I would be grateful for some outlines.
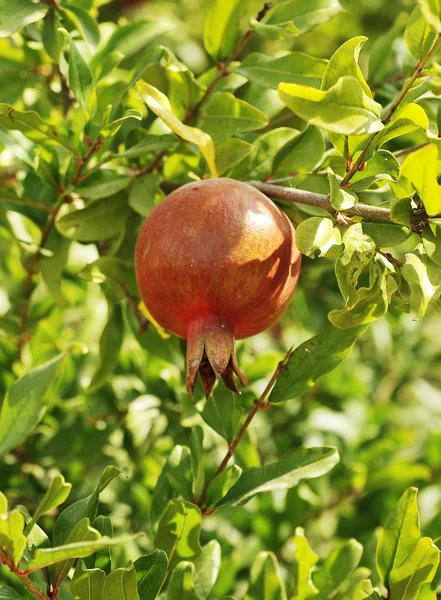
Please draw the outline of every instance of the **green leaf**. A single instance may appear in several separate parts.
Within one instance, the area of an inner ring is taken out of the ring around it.
[[[242,473],[242,469],[236,465],[232,465],[216,475],[210,483],[207,490],[207,508],[210,509],[215,507],[226,495],[231,488],[236,484]]]
[[[368,265],[375,255],[375,244],[371,238],[364,234],[360,222],[349,227],[344,233],[343,238],[344,250],[338,257],[335,264],[335,271],[339,287],[345,301],[346,307],[350,308],[355,305],[357,298],[357,286],[359,278],[364,268]]]
[[[246,470],[236,484],[218,505],[218,507],[236,506],[245,503],[251,498],[258,493],[280,489],[288,489],[296,486],[301,480],[315,478],[329,472],[339,461],[337,448],[325,447],[319,448],[301,448],[290,452],[281,460],[260,467],[252,467]]]
[[[261,180],[271,174],[273,158],[280,148],[296,135],[296,131],[291,128],[277,128],[261,135],[254,141],[252,153],[234,167],[229,176],[234,179],[249,181],[250,179]]]
[[[20,594],[13,589],[7,586],[2,585],[0,588],[0,600],[22,600],[22,598]]]
[[[433,30],[437,33],[441,33],[441,8],[439,0],[417,0],[422,13],[427,22]]]
[[[389,579],[390,583],[391,597],[398,600],[417,600],[422,585],[431,582],[438,568],[440,553],[439,549],[435,546],[430,538],[424,537],[419,540],[402,564],[398,566],[391,571]]]
[[[339,252],[342,243],[340,230],[336,227],[331,219],[319,217],[311,217],[301,222],[296,229],[296,244],[299,251],[303,254],[311,258],[329,256]]]
[[[58,31],[61,25],[60,19],[56,11],[50,8],[43,22],[42,38],[45,51],[56,64],[59,64],[60,56],[64,43],[64,36]]]
[[[168,99],[164,94],[144,81],[138,81],[137,88],[142,98],[150,109],[175,133],[183,139],[194,144],[199,147],[205,159],[213,177],[217,175],[215,164],[215,153],[213,141],[209,135],[199,129],[183,124],[173,113],[172,108]]]
[[[109,538],[103,537],[98,539],[69,543],[57,547],[49,548],[37,549],[34,556],[27,566],[31,570],[37,570],[60,562],[69,561],[73,559],[86,557],[100,550],[124,543],[133,540],[135,536],[123,536],[116,538]]]
[[[167,556],[162,550],[156,550],[152,553],[138,558],[134,563],[136,573],[138,589],[140,600],[155,600],[165,580],[167,572],[167,565],[168,561]]]
[[[193,471],[193,493],[198,499],[203,491],[205,483],[205,469],[203,457],[204,452],[203,448],[204,432],[201,426],[196,426],[191,429],[191,441],[192,439],[191,447]]]
[[[117,26],[107,42],[93,58],[91,65],[92,71],[103,59],[103,57],[107,56],[111,53],[117,52],[123,54],[125,58],[130,57],[144,49],[148,44],[161,35],[170,28],[170,22],[164,19],[141,19],[127,23],[127,25]],[[156,48],[149,49],[155,54]],[[143,66],[143,70],[147,67]],[[155,57],[155,64],[157,60]]]
[[[248,590],[245,596],[245,600],[287,600],[284,584],[281,580],[276,556],[271,552],[260,552],[257,556],[251,568],[249,585]]]
[[[441,292],[441,272],[438,265],[430,260],[428,257],[418,250],[414,253],[409,253],[405,255],[405,263],[401,270],[401,274],[408,284],[410,289],[409,300],[411,310],[416,313],[415,319],[421,319],[425,314],[430,304],[438,299]]]
[[[422,241],[425,251],[431,260],[439,266],[441,266],[441,228],[433,225],[425,227],[422,238]]]
[[[330,201],[333,208],[337,211],[346,210],[352,207],[357,203],[358,199],[355,193],[350,190],[346,190],[340,187],[340,182],[338,177],[333,172],[329,167],[327,173],[330,186]]]
[[[401,37],[403,32],[404,27],[408,19],[408,16],[400,12],[391,28],[377,37],[370,48],[369,59],[369,80],[371,85],[377,84],[380,85],[387,76],[389,72],[389,61],[384,59],[394,52],[394,47],[397,38]]]
[[[29,111],[23,112],[16,110],[13,106],[4,103],[0,103],[0,124],[7,129],[16,130],[21,132],[32,141],[38,144],[50,143],[54,142],[62,146],[76,156],[77,151],[65,137],[61,135],[56,126],[46,123],[35,111]]]
[[[129,119],[135,119],[141,122],[143,115],[141,111],[134,109],[128,109],[122,117],[111,122],[105,125],[101,130],[101,134],[106,138],[110,137],[116,134],[124,123]],[[122,156],[119,153],[118,156]]]
[[[125,471],[112,465],[106,468],[103,472],[96,488],[92,494],[74,503],[61,512],[55,524],[53,538],[54,545],[62,546],[66,541],[76,526],[82,519],[87,518],[92,521],[96,518],[98,509],[99,495],[110,483],[117,476]]]
[[[145,217],[149,214],[154,207],[164,196],[159,184],[160,184],[160,175],[152,173],[148,173],[140,177],[136,178],[131,185],[129,195],[129,206],[139,214]]]
[[[122,311],[122,307],[117,304],[109,304],[109,314],[108,319],[100,339],[100,345],[99,362],[88,387],[88,391],[95,391],[108,382],[109,377],[113,375],[118,362],[120,351],[124,337],[124,324]]]
[[[86,517],[77,523],[67,539],[65,545],[60,548],[71,546],[80,543],[86,544],[89,543],[94,543],[101,538],[100,533],[95,529],[91,527],[89,518]],[[55,560],[51,565],[50,572],[50,579],[55,585],[62,582],[67,576],[73,564],[76,557],[72,555],[64,556],[59,560]],[[43,556],[42,560],[36,553],[32,560],[39,559],[44,561],[48,559]],[[93,552],[88,552],[87,547],[84,548],[86,554],[81,557],[88,556]]]
[[[109,169],[104,169],[88,179],[86,184],[79,185],[77,188],[78,193],[83,199],[90,200],[95,200],[103,198],[107,198],[127,188],[133,180],[132,176],[125,174],[120,174]]]
[[[102,596],[106,574],[101,569],[87,569],[84,563],[84,561],[80,560],[77,565],[71,584],[71,591],[75,598],[82,600],[102,600]]]
[[[388,248],[400,245],[410,237],[412,231],[407,227],[398,225],[391,223],[385,223],[379,222],[375,223],[363,222],[363,232],[372,239],[377,247],[384,248]]]
[[[268,123],[268,119],[265,114],[250,104],[237,98],[231,92],[216,92],[201,108],[199,123],[200,127],[213,139],[215,143],[221,143],[225,142],[233,135],[240,132],[257,130],[265,127]]]
[[[68,260],[69,252],[71,245],[71,241],[63,237],[54,228],[45,246],[49,250],[53,252],[53,256],[42,256],[40,260],[41,270],[42,277],[49,290],[57,303],[63,305],[65,302],[62,291],[62,276]]]
[[[295,0],[276,4],[275,8],[270,13],[263,23],[268,27],[279,28],[281,38],[274,35],[273,39],[282,39],[290,35],[297,35],[308,32],[316,26],[329,20],[342,10],[341,6],[337,0]],[[285,26],[285,32],[282,30]]]
[[[102,570],[107,574],[111,572],[111,556],[109,547],[102,550],[89,556],[85,562],[87,568],[98,568]],[[113,528],[111,520],[109,517],[99,516],[93,520],[92,526],[100,533],[101,537],[113,538]]]
[[[328,131],[345,135],[371,133],[380,131],[383,127],[380,117],[381,106],[366,94],[363,87],[355,77],[346,76],[340,78],[337,83],[325,91],[297,84],[281,83],[278,88],[279,96],[284,104],[305,120]]]
[[[416,6],[413,10],[408,19],[405,31],[405,39],[407,47],[412,56],[418,60],[420,60],[428,54],[434,43],[436,38],[436,34],[432,29],[425,18],[419,6]]]
[[[87,265],[78,273],[78,276],[87,281],[91,281],[97,283],[102,283],[108,280],[116,282],[124,281],[127,273],[128,263],[113,256],[103,256],[93,262]]]
[[[363,551],[362,545],[353,538],[346,543],[332,552],[325,561],[323,565],[315,572],[313,579],[314,585],[320,592],[315,596],[316,600],[328,600],[334,597],[345,582],[356,569],[360,561]]]
[[[338,0],[296,0],[293,2],[284,3],[279,7],[280,12],[284,11],[292,16],[296,25],[303,35],[318,25],[327,22],[343,10]]]
[[[159,524],[157,533],[155,537],[155,546],[165,551],[168,556],[169,563],[169,569],[174,568],[179,561],[184,560],[188,560],[195,561],[201,552],[201,548],[199,540],[200,532],[202,524],[202,517],[199,508],[192,503],[179,500],[171,500],[168,504]]]
[[[361,287],[355,291],[355,295],[343,310],[333,310],[327,315],[332,324],[340,328],[351,328],[371,323],[385,314],[388,308],[392,296],[397,290],[397,284],[392,275],[394,272],[394,268],[385,257],[378,255],[370,265],[369,272],[369,283],[367,287]]]
[[[320,557],[311,549],[305,536],[303,528],[297,526],[294,537],[295,555],[295,562],[294,571],[296,591],[295,596],[296,600],[305,600],[310,597],[316,595],[318,591],[312,580],[312,574],[315,566]]]
[[[434,216],[441,212],[441,187],[438,183],[437,178],[440,173],[438,157],[438,148],[436,144],[430,144],[410,154],[405,159],[401,168],[402,175],[409,180],[419,195],[429,216]]]
[[[72,486],[70,483],[66,483],[63,475],[59,474],[52,479],[48,489],[43,497],[40,501],[35,511],[31,522],[27,525],[26,530],[28,534],[31,530],[34,523],[35,524],[41,516],[51,511],[64,503],[70,493]]]
[[[396,182],[400,176],[400,165],[398,161],[392,153],[386,150],[380,150],[369,160],[368,160],[364,169],[358,171],[353,177],[351,181],[351,190],[358,192],[366,189],[376,182],[385,180]]]
[[[89,114],[95,112],[91,108],[89,102],[92,96],[93,88],[93,76],[91,71],[72,37],[65,31],[65,30],[61,30],[65,33],[69,43],[69,68],[68,72],[69,86],[73,93],[76,99],[85,111]]]
[[[4,514],[0,514],[0,545],[8,560],[8,562],[18,566],[25,550],[26,546],[26,537],[23,532],[25,525],[24,515],[20,510],[14,509],[13,511]]]
[[[206,600],[208,597],[218,577],[221,565],[221,546],[217,540],[210,540],[202,549],[201,553],[195,562],[194,588],[197,595],[200,600]]]
[[[61,368],[68,353],[64,352],[51,360],[35,368],[13,383],[9,389],[3,401],[0,414],[0,455],[5,454],[24,441],[42,419],[53,397],[51,393],[56,386],[59,379]]]
[[[413,103],[409,103],[398,109],[391,120],[382,131],[379,136],[374,149],[397,137],[411,133],[420,128],[426,131],[429,127],[429,120],[425,111],[420,105]]]
[[[172,574],[167,591],[167,600],[200,600],[194,589],[194,581],[195,567],[193,563],[184,561],[177,565]]]
[[[251,154],[253,146],[249,143],[237,138],[231,138],[224,143],[217,146],[216,149],[216,167],[219,175],[222,175],[237,164],[241,162],[244,158]]]
[[[357,36],[347,41],[341,46],[336,51],[330,59],[323,76],[321,90],[328,90],[338,83],[342,77],[351,77],[357,80],[362,88],[364,93],[368,98],[372,99],[372,94],[370,89],[364,78],[358,63],[359,54],[362,47],[367,39],[365,36]]]
[[[383,528],[380,533],[378,540],[376,558],[378,571],[385,586],[389,587],[391,571],[402,564],[421,537],[417,501],[417,488],[411,487],[405,491],[389,516]]]
[[[40,2],[35,3],[30,0],[18,0],[11,2],[8,0],[0,0],[0,38],[7,37],[19,29],[23,28],[28,25],[43,19],[48,9],[48,6]]]
[[[232,71],[244,76],[250,81],[262,86],[276,89],[281,82],[294,83],[316,87],[320,87],[322,77],[327,64],[326,60],[316,58],[301,52],[293,52],[278,58],[272,58],[260,53],[251,53],[247,55],[241,64]]]
[[[299,346],[292,354],[285,368],[278,378],[269,398],[270,402],[278,402],[290,400],[302,394],[315,384],[319,377],[334,370],[337,366],[350,352],[357,338],[366,331],[367,326],[363,326],[342,330],[330,325],[317,335]]]
[[[219,386],[207,400],[201,415],[204,421],[217,433],[225,439],[228,443],[232,442],[241,425],[244,409],[239,403],[236,395],[232,393],[228,390]]]
[[[140,600],[137,588],[137,582],[135,569],[132,564],[130,567],[117,569],[109,574],[106,578],[104,586],[102,600]]]
[[[240,36],[240,22],[241,18],[248,6],[249,0],[215,0],[208,12],[205,20],[204,29],[204,44],[207,51],[216,61],[229,57],[234,50]]]
[[[174,135],[170,134],[160,135],[145,134],[139,142],[122,152],[113,155],[114,157],[127,158],[134,158],[146,156],[149,153],[153,153],[167,150],[176,145],[177,139]]]
[[[123,228],[129,215],[130,208],[124,197],[120,194],[108,198],[97,200],[92,203],[85,208],[68,213],[57,220],[56,227],[61,234],[67,238],[84,242],[107,239],[119,233]]]
[[[77,30],[86,42],[94,49],[100,42],[100,31],[95,19],[88,14],[84,9],[73,4],[63,4],[61,11],[67,16],[69,20],[73,22]]]
[[[323,157],[325,149],[325,143],[321,131],[316,127],[312,126],[308,126],[304,131],[290,140],[279,150],[274,158],[271,176],[280,178],[301,172],[310,172],[318,165]]]
[[[169,456],[165,465],[162,470],[157,482],[153,493],[150,518],[152,525],[152,529],[155,530],[159,520],[167,506],[167,501],[171,499],[175,496],[174,490],[170,482],[170,474],[174,473],[178,474],[181,478],[186,480],[188,489],[192,487],[193,475],[193,469],[191,453],[187,446],[176,445],[173,449]]]
[[[272,22],[263,22],[259,21],[254,18],[250,19],[250,28],[263,38],[267,38],[271,40],[283,40],[285,39],[299,36],[301,32],[295,25],[292,20],[284,20],[279,19],[277,14],[273,15]]]

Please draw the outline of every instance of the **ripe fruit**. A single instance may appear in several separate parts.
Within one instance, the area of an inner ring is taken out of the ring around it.
[[[196,377],[199,371],[206,396],[210,395],[217,377],[221,376],[232,391],[238,392],[234,373],[245,386],[246,379],[239,369],[236,358],[235,339],[245,338],[264,331],[274,324],[288,306],[297,282],[301,259],[295,244],[295,231],[287,216],[268,198],[251,186],[229,179],[211,179],[185,185],[173,192],[152,211],[142,226],[137,243],[135,260],[137,280],[142,299],[153,317],[165,328],[187,340],[187,390],[193,394]]]

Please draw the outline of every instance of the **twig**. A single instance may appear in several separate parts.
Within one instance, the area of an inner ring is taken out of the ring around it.
[[[420,144],[412,146],[396,151],[393,153],[395,157],[400,157],[405,156],[422,148],[428,145],[432,142],[425,142]]]
[[[278,378],[286,366],[294,350],[293,346],[278,364],[270,380],[261,395],[254,403],[252,408],[233,441],[228,445],[228,450],[216,472],[216,476],[223,471],[227,467],[230,460],[233,456],[238,445],[242,439],[255,416],[260,411],[265,410],[271,406],[267,399]],[[204,515],[206,499],[206,492],[207,486],[198,503]]]
[[[399,267],[403,267],[404,263],[398,259],[394,257],[394,256],[378,247],[376,247],[376,252],[382,255],[383,256],[392,264]]]
[[[390,122],[396,111],[418,77],[420,77],[424,68],[434,55],[441,44],[441,33],[438,37],[427,56],[418,63],[409,79],[407,80],[400,93],[392,104],[382,122],[385,126]],[[345,187],[349,185],[352,178],[364,163],[367,152],[381,133],[381,130],[371,135],[367,141],[363,149],[355,162],[347,172],[341,183],[341,187]]]
[[[334,216],[336,212],[332,206],[328,196],[298,189],[282,187],[274,184],[252,181],[248,183],[265,194],[269,196],[291,202],[318,207],[327,211]],[[342,214],[349,216],[358,216],[370,220],[384,222],[391,222],[390,210],[385,208],[358,203],[354,207],[341,211]]]
[[[18,573],[16,573],[17,576],[29,591],[32,594],[39,600],[52,600],[26,575],[22,575]]]

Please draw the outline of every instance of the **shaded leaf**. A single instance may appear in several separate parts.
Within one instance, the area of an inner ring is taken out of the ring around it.
[[[258,493],[280,489],[288,489],[297,485],[301,480],[318,477],[330,471],[339,461],[338,451],[334,448],[324,447],[320,448],[301,448],[290,452],[280,460],[260,467],[251,467],[244,472],[238,482],[230,490],[223,500],[218,503],[218,507],[236,506],[244,503]]]
[[[343,330],[330,325],[317,335],[299,346],[292,354],[285,368],[278,378],[269,399],[271,403],[285,401],[295,398],[312,387],[319,377],[334,370],[337,366],[350,352],[357,338],[366,331],[367,325]]]

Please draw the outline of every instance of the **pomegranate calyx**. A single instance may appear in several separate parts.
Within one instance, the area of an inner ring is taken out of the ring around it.
[[[247,383],[247,379],[240,370],[237,361],[235,346],[234,329],[230,323],[223,317],[211,315],[195,319],[189,326],[187,349],[187,391],[193,395],[197,375],[199,372],[203,389],[207,399],[211,394],[217,378],[222,377],[228,388],[235,393],[240,393],[235,378],[235,374],[244,387]]]

